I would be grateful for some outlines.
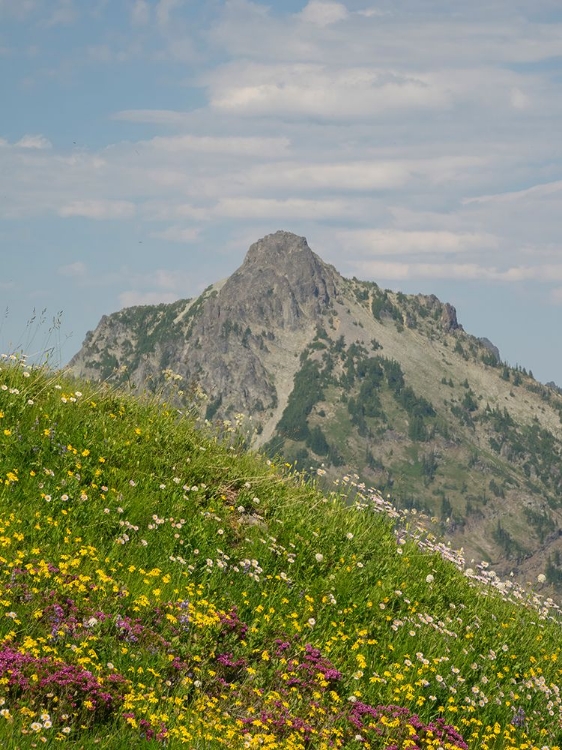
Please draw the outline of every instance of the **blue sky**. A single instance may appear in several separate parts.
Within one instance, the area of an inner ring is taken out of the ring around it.
[[[281,228],[307,236],[311,248],[343,273],[407,292],[433,293],[457,306],[459,320],[469,332],[492,339],[508,362],[531,368],[538,379],[562,383],[562,349],[559,345],[562,302],[562,11],[559,0],[383,0],[276,0],[268,3],[222,0],[0,0],[0,348],[35,351],[54,344],[61,363],[69,359],[102,316],[128,305],[168,301],[197,294],[238,267],[252,241]],[[26,322],[46,308],[45,323],[39,330]],[[49,340],[50,322],[61,310],[63,323]]]

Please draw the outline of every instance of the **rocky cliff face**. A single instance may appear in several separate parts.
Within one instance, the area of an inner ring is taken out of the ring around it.
[[[70,362],[70,368],[79,375],[95,379],[119,375],[140,388],[148,383],[156,387],[165,371],[172,372],[188,383],[197,380],[213,402],[220,401],[219,413],[243,412],[247,414],[261,413],[265,424],[279,416],[286,404],[302,350],[312,338],[326,311],[336,298],[343,278],[311,251],[305,238],[279,231],[260,240],[251,246],[241,267],[222,285],[209,288],[200,298],[166,305],[131,308],[111,316],[104,316],[96,330],[88,335],[81,350]]]
[[[372,282],[346,279],[311,250],[304,238],[278,231],[252,244],[240,268],[225,281],[209,287],[199,298],[163,305],[128,308],[102,319],[69,365],[75,373],[89,378],[127,384],[134,389],[161,392],[181,405],[190,401],[190,385],[197,383],[208,396],[202,412],[210,421],[230,419],[238,412],[253,420],[253,445],[280,454],[308,470],[311,466],[335,480],[347,472],[392,494],[395,502],[427,511],[455,545],[464,547],[468,558],[489,559],[501,573],[514,569],[523,580],[545,570],[562,584],[562,533],[562,397],[557,389],[538,384],[528,372],[501,364],[499,352],[487,339],[477,339],[464,331],[452,305],[440,302],[434,295],[405,295],[382,289]]]

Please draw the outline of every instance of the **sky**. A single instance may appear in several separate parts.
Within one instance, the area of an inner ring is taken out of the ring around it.
[[[408,293],[432,293],[454,305],[463,328],[498,345],[503,360],[531,369],[538,380],[562,383],[562,23],[561,0],[272,0],[266,3],[243,0],[0,0],[0,351],[23,350],[32,357],[52,349],[51,361],[64,365],[103,316],[125,307],[192,297],[239,267],[251,242],[280,228],[306,237],[311,248],[342,273]]]

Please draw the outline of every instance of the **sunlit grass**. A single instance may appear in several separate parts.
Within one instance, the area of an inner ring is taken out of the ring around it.
[[[166,745],[199,748],[477,748],[492,749],[555,748],[562,740],[560,613],[554,604],[497,579],[483,566],[465,570],[462,557],[428,539],[415,514],[397,514],[389,503],[346,478],[344,497],[323,494],[289,470],[243,451],[232,432],[215,438],[175,409],[149,403],[5,358],[0,373],[0,746],[10,748],[68,745],[82,748]]]

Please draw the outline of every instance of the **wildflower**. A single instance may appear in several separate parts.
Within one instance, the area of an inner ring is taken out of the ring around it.
[[[321,562],[325,559],[324,558],[323,554],[319,553],[316,553],[315,556],[316,561],[320,563]]]
[[[537,581],[542,584],[543,583],[546,581],[546,577],[545,574],[542,573],[537,576]]]
[[[427,583],[431,583],[434,581],[434,577],[432,574],[428,574],[425,579]]]
[[[42,727],[42,725],[38,722],[33,722],[30,727],[32,731],[37,732],[41,731]]]

